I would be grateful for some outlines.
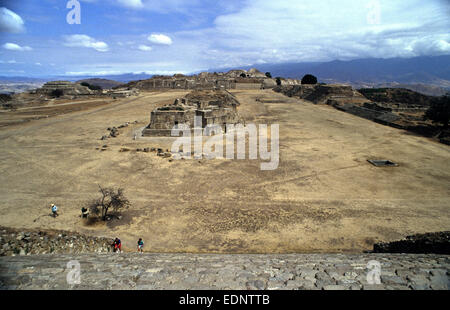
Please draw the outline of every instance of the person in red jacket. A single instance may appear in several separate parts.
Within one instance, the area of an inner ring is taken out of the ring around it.
[[[114,252],[118,252],[120,253],[122,252],[121,247],[121,240],[119,238],[115,238],[113,245],[114,249]]]

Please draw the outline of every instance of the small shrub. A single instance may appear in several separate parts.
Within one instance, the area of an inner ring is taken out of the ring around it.
[[[99,185],[99,191],[101,195],[101,198],[95,199],[86,205],[90,211],[91,216],[93,221],[96,219],[106,220],[108,215],[111,210],[117,214],[128,208],[131,205],[129,201],[124,195],[124,190],[120,188],[116,190],[112,188],[103,188]]]
[[[423,119],[428,120],[426,119],[432,120],[433,123],[438,123],[442,124],[444,128],[447,128],[450,120],[450,96],[443,96],[432,99],[430,104],[430,108],[426,112]]]

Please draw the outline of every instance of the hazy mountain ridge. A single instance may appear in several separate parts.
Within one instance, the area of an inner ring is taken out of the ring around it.
[[[271,72],[272,77],[281,76],[279,77],[301,78],[308,73],[315,75],[321,81],[328,83],[345,83],[350,84],[358,88],[356,85],[364,85],[364,87],[378,87],[383,84],[388,83],[408,84],[426,85],[444,88],[450,90],[450,55],[442,56],[428,56],[409,58],[369,59],[361,59],[346,61],[335,60],[330,62],[317,63],[294,63],[272,64],[261,64],[243,67],[245,69],[252,67],[256,68],[263,72]],[[436,92],[443,92],[443,90],[436,90]],[[224,70],[232,69],[234,68],[221,69]],[[419,90],[420,86],[415,88]],[[404,84],[402,88],[406,88]]]

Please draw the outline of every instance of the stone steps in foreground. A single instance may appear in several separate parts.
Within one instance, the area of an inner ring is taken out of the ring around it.
[[[266,255],[252,254],[232,255],[210,254],[170,254],[107,253],[103,254],[68,254],[0,257],[0,289],[184,289],[231,289],[235,290],[258,289],[281,289],[285,290],[300,289],[349,289],[353,290],[382,289],[436,289],[445,290],[449,289],[450,255],[402,254],[284,254]],[[80,265],[80,284],[68,284],[67,276],[71,269],[67,267],[68,262],[77,260]],[[380,284],[368,284],[367,275],[374,267],[368,267],[369,261],[378,261],[381,267]]]

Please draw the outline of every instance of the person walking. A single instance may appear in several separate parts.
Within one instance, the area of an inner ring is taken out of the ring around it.
[[[51,204],[51,209],[53,217],[55,217],[59,216],[58,212],[58,208],[55,204]]]
[[[114,252],[122,253],[120,252],[122,252],[121,247],[121,240],[119,238],[115,238],[115,239],[112,246],[114,247]]]
[[[143,249],[144,243],[142,239],[143,238],[139,238],[138,243],[137,241],[138,247],[138,252],[143,253]]]

